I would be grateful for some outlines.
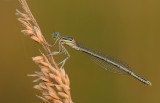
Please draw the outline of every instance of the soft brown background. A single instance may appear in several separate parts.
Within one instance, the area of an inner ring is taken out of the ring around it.
[[[153,86],[147,86],[141,83],[130,76],[120,75],[108,72],[91,62],[89,57],[84,54],[67,47],[67,48],[71,55],[71,57],[65,66],[65,69],[69,76],[71,81],[71,92],[74,103],[160,103],[160,54],[160,0],[27,0],[32,12],[37,20],[48,42],[52,43],[51,34],[56,31],[60,32],[63,35],[73,37],[87,46],[98,50],[105,54],[120,60],[128,64],[134,72],[146,78],[152,82]],[[26,76],[34,71],[39,69],[31,60],[32,56],[40,55],[38,51],[41,48],[34,42],[20,32],[22,28],[15,15],[15,9],[22,9],[18,1],[19,0],[0,0],[0,48],[1,46],[0,55],[0,103],[41,103],[43,102],[34,96],[39,93],[31,87],[35,84],[31,82],[33,79]]]

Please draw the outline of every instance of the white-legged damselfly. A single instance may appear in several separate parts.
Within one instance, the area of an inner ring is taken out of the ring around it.
[[[64,46],[62,45],[65,44],[78,51],[84,52],[85,53],[93,57],[96,64],[100,65],[102,67],[107,70],[115,72],[119,72],[122,73],[122,72],[130,75],[143,83],[148,85],[152,85],[151,82],[139,76],[130,70],[129,71],[128,67],[120,63],[105,56],[103,56],[99,54],[87,49],[82,46],[77,45],[76,41],[73,38],[69,37],[62,36],[57,32],[56,31],[53,35],[53,38],[56,38],[56,40],[53,46],[58,42],[59,44],[59,50],[58,52],[54,52],[50,55],[56,55],[60,53],[64,53],[68,56],[61,62],[62,66],[60,67],[63,67],[66,61],[70,56],[68,52]],[[110,67],[108,65],[109,63]]]

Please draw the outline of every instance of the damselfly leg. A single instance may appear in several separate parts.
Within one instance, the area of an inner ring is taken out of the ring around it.
[[[69,59],[70,55],[66,49],[63,45],[62,42],[60,45],[62,49],[62,54],[63,52],[66,56],[66,58],[62,61],[59,63],[58,64],[58,65],[61,64],[61,68],[63,68],[64,65],[67,60]]]
[[[64,58],[60,63],[57,64],[62,66],[59,67],[62,68],[63,68],[64,65],[67,60],[70,56],[70,55],[64,46],[62,41],[60,40],[62,39],[57,39],[53,45],[50,46],[53,47],[59,42],[59,48],[58,46],[59,50],[57,51],[55,51],[48,55],[56,55],[63,54],[63,52],[66,56],[65,60]]]

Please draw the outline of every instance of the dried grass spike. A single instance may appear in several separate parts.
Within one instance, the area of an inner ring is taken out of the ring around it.
[[[33,77],[37,77],[39,75],[35,74],[28,74],[27,76]]]
[[[32,60],[36,62],[37,63],[39,63],[45,60],[43,58],[42,56],[35,56],[37,57],[32,57]]]
[[[50,103],[48,100],[41,96],[36,95],[37,97],[47,103]]]
[[[32,88],[42,91],[43,89],[40,87],[42,86],[36,85]]]
[[[37,56],[32,58],[33,61],[40,67],[40,71],[36,71],[35,74],[27,75],[29,76],[36,77],[36,79],[32,82],[39,82],[39,84],[33,87],[41,92],[41,96],[36,96],[39,98],[48,103],[73,103],[71,99],[70,91],[69,86],[69,80],[68,76],[65,72],[64,69],[60,69],[57,65],[57,64],[54,60],[52,55],[48,55],[52,53],[48,44],[43,36],[39,26],[32,14],[27,4],[26,0],[19,0],[20,4],[21,3],[23,9],[23,13],[18,10],[16,10],[16,14],[20,17],[18,19],[20,23],[24,26],[24,30],[22,30],[23,33],[28,36],[39,44],[44,48],[45,54],[40,51],[40,52],[42,56]]]
[[[49,95],[53,98],[59,100],[60,99],[55,93],[51,92],[49,92]]]
[[[59,96],[60,96],[65,99],[68,99],[69,97],[66,93],[62,92],[58,92]]]
[[[39,39],[40,38],[36,38],[38,37],[32,35],[31,38],[32,39],[38,43],[42,43],[41,42]]]
[[[27,36],[31,36],[35,33],[31,30],[21,30],[22,33],[25,33],[23,34]]]
[[[34,80],[31,82],[36,82],[40,81],[40,78],[38,78]]]

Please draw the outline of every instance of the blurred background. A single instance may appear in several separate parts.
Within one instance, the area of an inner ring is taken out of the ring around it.
[[[153,86],[147,86],[127,75],[120,75],[106,71],[92,62],[89,57],[84,54],[67,47],[66,47],[71,55],[71,58],[66,62],[65,69],[70,78],[71,84],[71,92],[74,103],[152,103],[160,103],[160,65],[159,60],[160,54],[160,50],[159,46],[160,42],[160,0],[81,0],[77,1],[73,0],[27,0],[28,3],[32,12],[40,26],[43,33],[48,42],[52,44],[53,40],[51,34],[58,31],[62,35],[74,37],[77,40],[84,44],[88,47],[99,51],[104,54],[128,64],[132,71],[149,80],[152,82]],[[0,48],[1,46],[0,55],[0,103],[41,103],[43,102],[34,96],[39,93],[32,88],[34,84],[32,82],[33,78],[25,76],[39,70],[39,68],[32,62],[31,57],[40,55],[39,50],[41,47],[34,42],[28,37],[24,36],[20,31],[22,28],[21,24],[17,21],[17,17],[15,15],[15,9],[22,10],[18,0],[0,0]]]

